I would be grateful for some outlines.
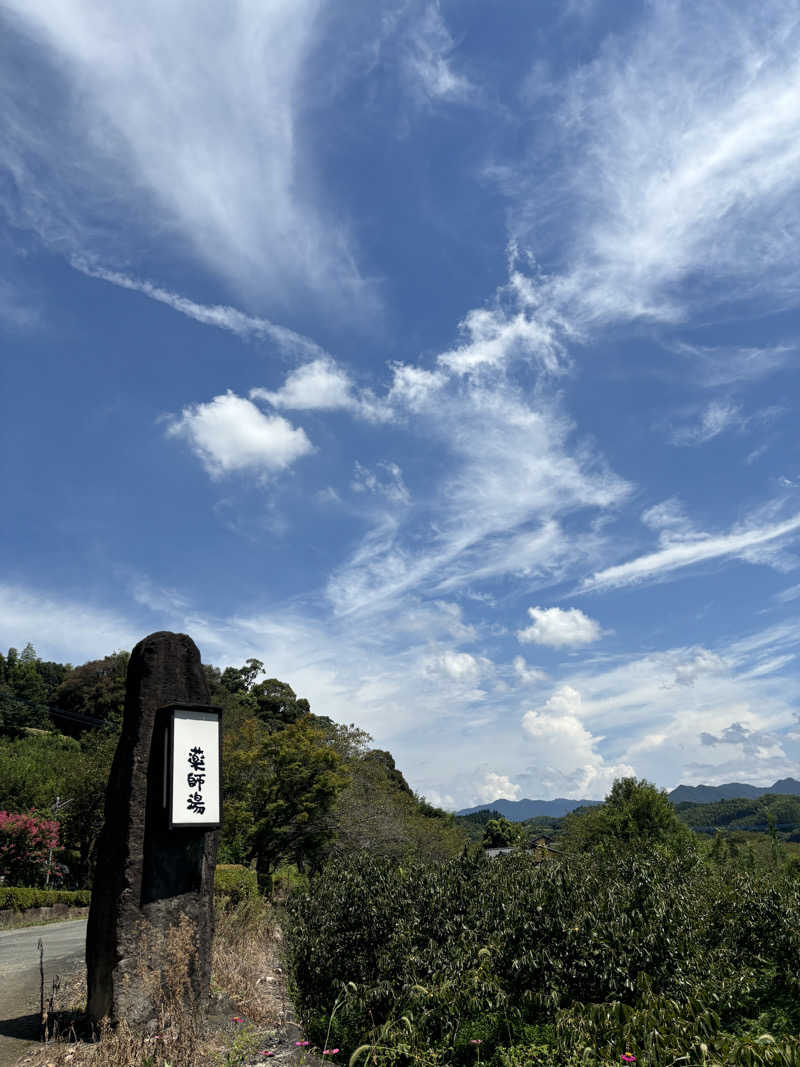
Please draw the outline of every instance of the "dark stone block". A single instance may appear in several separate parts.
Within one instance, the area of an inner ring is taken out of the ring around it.
[[[108,1016],[114,1024],[124,1019],[135,1026],[154,1023],[155,1009],[143,971],[157,972],[164,963],[159,946],[186,916],[192,942],[188,964],[194,1008],[204,1009],[209,993],[213,920],[213,885],[218,832],[189,829],[169,831],[163,807],[164,728],[157,715],[159,707],[177,703],[208,705],[209,699],[199,651],[188,635],[159,632],[144,639],[134,648],[129,663],[122,733],[112,766],[106,796],[104,826],[100,836],[87,933],[88,1013],[96,1021]]]

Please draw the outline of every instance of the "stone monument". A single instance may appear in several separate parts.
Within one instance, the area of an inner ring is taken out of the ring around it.
[[[122,1020],[143,1027],[154,1023],[156,1012],[145,972],[158,973],[162,963],[157,944],[182,922],[192,941],[186,962],[194,1006],[202,1010],[208,1000],[213,926],[213,887],[218,832],[208,825],[219,824],[219,755],[212,753],[211,782],[216,784],[216,808],[206,812],[206,753],[198,746],[175,755],[169,744],[187,744],[185,719],[211,720],[217,711],[208,707],[209,695],[198,649],[189,636],[160,631],[141,640],[133,650],[128,668],[122,732],[111,770],[105,801],[105,822],[99,838],[87,933],[88,1014],[97,1023],[106,1016],[114,1024]],[[192,786],[187,795],[175,795],[168,761],[190,761],[183,771]],[[178,731],[176,706],[183,710],[182,734]],[[187,812],[181,822],[173,816],[179,804]]]

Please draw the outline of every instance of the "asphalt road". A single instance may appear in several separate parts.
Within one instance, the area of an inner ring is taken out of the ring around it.
[[[64,976],[82,965],[85,951],[86,919],[78,919],[63,922],[0,932],[0,1067],[12,1067],[28,1046],[39,1037],[40,976],[37,944],[40,938],[44,944],[45,994],[49,993],[54,975]]]

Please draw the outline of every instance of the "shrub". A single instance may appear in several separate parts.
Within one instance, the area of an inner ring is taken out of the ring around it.
[[[59,826],[55,821],[44,818],[32,810],[27,813],[11,813],[0,810],[0,874],[6,882],[13,884],[39,885],[44,883],[48,875],[60,877],[60,867],[52,862],[53,853],[59,848]]]
[[[68,891],[6,886],[0,886],[0,910],[11,909],[18,911],[22,911],[32,908],[46,907],[61,904],[76,907],[89,906],[91,895],[89,890]]]
[[[474,1064],[478,1046],[482,1064],[618,1062],[627,1040],[636,1041],[640,1062],[655,1065],[700,1055],[705,1044],[720,1063],[796,1063],[792,1043],[800,1027],[796,975],[800,969],[800,886],[792,879],[741,874],[733,882],[707,866],[693,853],[654,846],[649,850],[603,851],[540,865],[529,855],[466,856],[442,865],[396,864],[360,854],[327,867],[308,889],[289,898],[287,932],[296,1003],[312,1041],[324,1040],[333,1004],[338,1006],[330,1027],[330,1042],[346,1050],[386,1044],[387,1034],[403,1034],[404,1047],[442,1055],[446,1064]],[[753,1044],[769,1027],[776,1045]],[[586,1049],[598,1051],[598,1059],[585,1059]]]
[[[256,898],[258,894],[258,884],[256,871],[241,865],[223,864],[217,866],[215,871],[214,888],[215,896],[227,898],[231,906],[235,906],[242,902]]]

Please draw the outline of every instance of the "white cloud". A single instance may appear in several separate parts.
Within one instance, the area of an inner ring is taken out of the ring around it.
[[[435,658],[431,666],[459,684],[475,685],[479,681],[482,671],[481,665],[475,657],[468,653],[448,650]]]
[[[45,657],[80,662],[132,644],[148,632],[162,628],[191,634],[207,663],[237,666],[252,656],[269,664],[270,673],[291,683],[295,691],[309,699],[314,710],[342,722],[355,721],[373,734],[376,746],[390,749],[414,788],[431,797],[434,790],[460,807],[475,802],[475,781],[483,781],[487,803],[501,795],[603,797],[614,778],[634,772],[670,789],[680,781],[718,783],[736,779],[761,784],[796,773],[798,680],[778,662],[798,649],[796,618],[713,649],[670,648],[640,656],[584,658],[547,699],[530,710],[521,726],[521,710],[509,709],[509,694],[488,686],[485,693],[470,688],[475,669],[468,660],[448,659],[432,669],[436,656],[464,656],[458,645],[475,637],[457,605],[406,600],[391,605],[382,626],[372,616],[320,617],[294,602],[271,602],[259,610],[219,616],[198,610],[181,590],[167,589],[139,575],[134,593],[147,608],[132,605],[129,617],[74,600],[7,585],[0,588],[0,644],[21,646],[30,638]],[[695,671],[694,685],[675,688],[679,668],[718,656],[720,668]],[[488,678],[494,670],[491,663],[476,653],[471,657]],[[122,575],[125,593],[130,590],[129,576]],[[717,740],[702,744],[702,732]],[[461,681],[442,667],[446,661]],[[487,767],[496,776],[484,780]]]
[[[250,398],[265,400],[274,406],[297,410],[327,410],[352,407],[354,403],[350,378],[345,371],[331,360],[322,358],[300,366],[289,374],[283,386],[278,391],[271,391],[261,388],[251,389]]]
[[[413,25],[409,38],[405,60],[406,73],[412,87],[416,87],[430,100],[467,101],[474,93],[474,88],[465,76],[454,71],[450,58],[454,48],[454,43],[443,18],[437,0],[427,5],[422,15]]]
[[[724,670],[726,666],[725,662],[719,656],[705,648],[698,648],[692,658],[678,665],[675,670],[675,683],[684,686],[693,686],[700,675],[709,674],[717,674]]]
[[[457,374],[464,374],[502,366],[515,359],[531,357],[537,359],[544,369],[555,373],[560,369],[562,349],[553,329],[523,312],[509,314],[501,308],[471,310],[460,325],[467,338],[465,343],[440,355],[438,359],[439,364]]]
[[[759,347],[753,346],[701,346],[678,342],[672,346],[673,351],[685,358],[694,377],[705,387],[733,386],[752,382],[775,372],[784,366],[797,349],[794,345],[783,344]]]
[[[660,544],[668,544],[677,541],[691,540],[700,536],[686,514],[682,504],[677,498],[672,497],[648,508],[641,515],[642,522],[652,529],[658,532]]]
[[[0,642],[6,648],[12,646],[21,649],[29,640],[43,659],[78,664],[90,659],[101,658],[114,650],[131,648],[145,633],[131,620],[107,608],[10,584],[0,584]]]
[[[264,474],[275,473],[288,467],[301,457],[313,451],[313,447],[302,428],[294,428],[283,416],[266,416],[251,402],[230,392],[213,398],[210,402],[187,406],[179,416],[172,417],[167,428],[167,435],[184,438],[201,460],[209,474],[215,478],[241,470],[253,470]]]
[[[490,803],[498,799],[515,800],[520,799],[520,786],[513,783],[509,777],[492,772],[485,772],[482,781],[476,785],[476,794],[478,803]]]
[[[521,684],[533,684],[547,680],[548,676],[546,672],[538,668],[530,667],[522,656],[516,656],[512,664],[516,677]]]
[[[581,722],[582,702],[580,691],[569,685],[563,685],[556,690],[541,709],[527,711],[522,718],[522,726],[525,736],[535,745],[536,772],[554,782],[560,777],[564,787],[574,796],[592,799],[605,795],[615,778],[634,775],[633,767],[626,763],[608,764],[596,747],[604,739],[593,736]]]
[[[17,28],[39,46],[33,76],[38,92],[31,94],[15,69],[7,68],[4,94],[10,115],[7,157],[22,197],[16,221],[34,228],[49,242],[75,253],[91,252],[110,263],[125,224],[148,243],[154,232],[169,231],[175,244],[196,253],[210,269],[256,299],[281,304],[298,287],[323,299],[363,310],[369,299],[354,262],[348,234],[314,175],[313,145],[302,138],[296,121],[307,89],[306,63],[320,26],[321,0],[280,0],[266,5],[240,0],[212,7],[181,0],[169,4],[145,0],[134,6],[112,0],[99,8],[88,0],[11,0],[7,7],[7,33]]]
[[[775,595],[774,599],[781,603],[786,603],[796,599],[800,598],[800,584],[799,584],[788,587]]]
[[[578,609],[570,609],[530,607],[528,613],[533,622],[527,627],[516,632],[518,640],[524,643],[535,643],[555,648],[572,647],[579,647],[595,642],[601,638],[602,630],[599,624]]]
[[[43,316],[43,312],[41,308],[35,305],[16,288],[0,278],[0,324],[17,331],[28,331],[39,325]]]
[[[584,445],[570,441],[571,425],[558,411],[557,403],[539,398],[531,407],[503,378],[446,381],[432,374],[408,374],[405,367],[400,373],[414,402],[406,414],[412,430],[426,439],[429,450],[438,444],[449,461],[437,481],[431,478],[427,495],[400,524],[384,518],[368,532],[349,560],[332,575],[327,591],[339,612],[370,609],[410,590],[448,591],[504,574],[518,575],[541,584],[564,572],[571,561],[594,557],[601,538],[590,531],[566,536],[557,519],[580,510],[612,508],[626,497],[630,487],[606,468],[601,457]],[[397,377],[388,398],[395,395]]]
[[[389,404],[407,409],[415,413],[423,413],[430,410],[432,405],[447,383],[447,375],[438,371],[430,371],[424,368],[396,362],[393,366],[393,380],[387,399]]]
[[[607,36],[595,53],[560,84],[548,84],[550,122],[546,141],[537,122],[529,124],[534,136],[523,161],[501,160],[487,168],[510,198],[513,235],[522,247],[534,248],[549,272],[530,283],[536,319],[546,322],[548,312],[562,317],[579,334],[591,325],[645,317],[668,325],[683,322],[696,307],[707,317],[710,308],[741,300],[776,309],[795,304],[798,280],[797,239],[800,232],[800,115],[796,106],[800,75],[796,59],[800,32],[794,9],[774,0],[747,10],[678,2],[649,5],[620,32]],[[721,380],[752,378],[772,370],[784,357],[774,350],[753,351],[751,367],[745,351]]]
[[[753,562],[764,562],[766,558],[762,554],[751,555],[752,551],[795,534],[800,527],[800,515],[781,522],[747,528],[740,531],[716,536],[698,535],[693,541],[672,543],[659,551],[642,556],[628,562],[603,569],[584,581],[581,588],[585,591],[625,586],[655,579],[679,569],[705,561],[733,556]]]
[[[273,341],[281,351],[296,356],[319,355],[321,363],[329,359],[315,342],[294,331],[263,318],[248,315],[235,308],[224,305],[203,305],[157,286],[148,281],[135,279],[118,272],[91,265],[85,260],[75,257],[71,264],[83,274],[147,296],[198,322],[227,330],[243,337],[266,337]]]
[[[631,764],[639,775],[670,789],[680,782],[718,784],[733,780],[762,784],[792,773],[797,760],[788,746],[798,697],[798,679],[782,669],[798,642],[794,622],[763,630],[713,650],[702,648],[676,648],[635,656],[621,656],[585,664],[567,676],[566,685],[581,693],[580,720],[589,731],[594,723],[607,736],[601,749],[609,762]],[[754,737],[740,736],[733,761],[734,732],[726,732],[731,723],[738,723]],[[716,747],[700,736],[704,734],[730,742]],[[772,738],[769,745],[762,743],[766,734]]]
[[[348,410],[354,415],[376,422],[391,420],[393,416],[392,405],[385,400],[378,400],[369,389],[356,390],[348,373],[327,354],[322,354],[319,358],[304,364],[289,373],[282,387],[277,390],[268,390],[262,387],[250,389],[250,398],[263,400],[276,407],[292,410]]]
[[[406,505],[410,503],[411,496],[407,487],[404,482],[401,468],[395,463],[382,463],[378,465],[378,472],[370,470],[356,461],[354,477],[350,487],[356,492],[379,494],[395,504]]]
[[[733,427],[741,427],[746,420],[742,418],[739,406],[730,400],[714,400],[701,413],[698,423],[677,427],[672,434],[672,442],[678,445],[700,445],[716,437],[724,431]]]

